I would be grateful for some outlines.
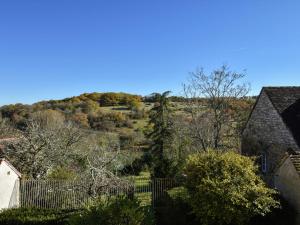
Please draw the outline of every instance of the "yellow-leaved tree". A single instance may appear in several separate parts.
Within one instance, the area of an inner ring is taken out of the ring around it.
[[[208,151],[192,155],[188,159],[184,168],[184,172],[186,179],[184,185],[177,194],[180,193],[191,207],[193,212],[200,222],[200,224],[208,225],[239,224],[246,224],[251,217],[258,215],[265,215],[270,212],[273,208],[279,207],[279,202],[274,199],[276,191],[267,187],[263,181],[257,174],[257,166],[255,166],[254,160],[248,157],[243,156],[231,151],[223,153],[210,150]]]

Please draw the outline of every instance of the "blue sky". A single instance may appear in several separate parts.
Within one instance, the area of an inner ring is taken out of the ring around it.
[[[175,94],[181,94],[181,84],[186,80],[188,73],[202,66],[208,71],[226,63],[235,71],[247,70],[247,79],[252,85],[252,94],[257,94],[263,85],[300,85],[300,1],[264,0],[151,0],[23,0],[0,1],[0,105],[19,102],[30,103],[45,99],[58,99],[86,92],[121,91],[145,95],[150,93],[171,90]]]

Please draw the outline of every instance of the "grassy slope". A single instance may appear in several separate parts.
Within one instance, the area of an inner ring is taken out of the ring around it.
[[[135,196],[140,200],[142,205],[151,205],[151,190],[150,177],[150,173],[146,171],[142,171],[138,176],[132,176],[136,190],[136,194]]]

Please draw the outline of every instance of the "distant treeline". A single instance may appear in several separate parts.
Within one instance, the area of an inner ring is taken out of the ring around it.
[[[169,102],[186,102],[188,100],[196,100],[194,99],[187,99],[186,97],[182,96],[171,96],[167,98],[171,101]],[[150,103],[156,102],[155,95],[150,95],[143,97],[143,101],[146,102],[152,102]],[[256,100],[257,96],[248,96],[243,99],[247,100]],[[199,101],[203,101],[205,103],[208,99],[203,97],[203,98],[200,99],[198,98]]]
[[[98,93],[85,93],[81,95],[63,99],[61,100],[55,100],[43,101],[35,103],[31,105],[19,104],[15,104],[7,105],[0,107],[0,118],[4,118],[8,119],[19,127],[36,112],[40,111],[51,110],[62,113],[64,115],[69,119],[74,120],[77,122],[79,121],[81,125],[88,126],[89,122],[98,121],[109,120],[116,121],[125,120],[120,113],[115,112],[110,113],[109,115],[105,114],[101,111],[101,107],[110,106],[123,106],[129,109],[134,110],[139,110],[140,107],[143,100],[142,96],[124,93]],[[92,128],[96,124],[90,124]],[[105,116],[108,119],[104,119]]]
[[[139,95],[130,94],[126,93],[116,93],[112,92],[104,93],[99,93],[95,92],[93,93],[85,93],[78,96],[67,98],[60,100],[54,100],[42,101],[29,105],[20,103],[16,104],[5,105],[0,108],[0,115],[3,118],[8,118],[13,121],[17,121],[19,117],[26,117],[30,114],[37,111],[48,110],[48,109],[60,111],[67,114],[73,114],[77,112],[81,112],[87,114],[97,111],[100,107],[115,106],[124,106],[130,109],[139,108],[142,102],[147,102],[151,103],[156,101],[153,96],[149,96],[143,97]],[[169,100],[176,102],[181,102],[186,101],[184,97],[171,96]]]
[[[107,128],[116,127],[132,127],[131,120],[129,119],[139,119],[147,117],[145,109],[142,107],[142,103],[151,103],[156,102],[155,95],[143,96],[125,93],[113,93],[115,92],[101,93],[95,92],[93,93],[86,93],[76,96],[59,100],[40,101],[31,105],[21,104],[13,104],[0,107],[0,119],[4,118],[8,119],[19,128],[24,127],[26,121],[36,112],[50,110],[61,113],[69,120],[71,120],[77,123],[82,127],[91,128],[98,130],[110,130]],[[123,106],[127,109],[131,110],[131,114],[129,116],[117,111],[104,112],[100,107],[107,107],[109,106]],[[169,98],[171,102],[184,102],[188,100],[184,97],[178,96],[170,96]],[[208,100],[204,98],[200,100],[204,103]],[[256,97],[248,97],[252,99]]]
[[[98,93],[85,93],[81,95],[63,99],[61,100],[55,100],[43,101],[35,103],[31,105],[26,105],[18,103],[19,104],[14,104],[2,106],[0,109],[2,116],[7,117],[11,117],[15,113],[19,113],[22,111],[26,112],[27,111],[35,111],[47,109],[59,110],[67,112],[72,112],[72,111],[80,109],[87,112],[91,109],[104,106],[115,106],[122,105],[130,107],[133,107],[135,103],[142,101],[142,97],[138,95],[134,95],[125,93]]]

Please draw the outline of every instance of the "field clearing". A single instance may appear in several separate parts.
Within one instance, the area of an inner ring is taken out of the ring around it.
[[[131,110],[127,108],[129,107],[124,106],[102,106],[101,109],[103,112],[107,113],[116,111],[121,112],[125,114],[129,114],[131,111]]]
[[[146,171],[142,171],[138,176],[131,176],[130,179],[132,179],[134,183],[135,189],[135,197],[137,197],[137,199],[141,201],[141,205],[147,206],[145,205],[151,205],[151,196],[152,194],[151,187],[152,189],[151,184],[150,172]]]

